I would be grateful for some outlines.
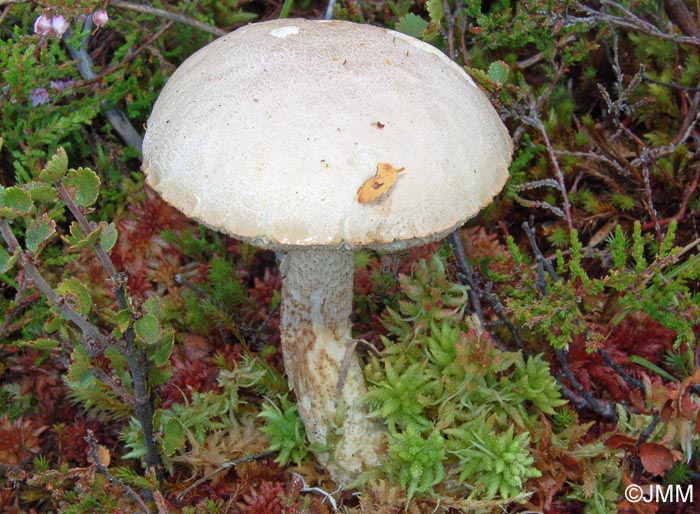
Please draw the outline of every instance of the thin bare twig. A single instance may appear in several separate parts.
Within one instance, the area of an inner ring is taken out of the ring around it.
[[[338,510],[336,502],[332,495],[337,493],[342,490],[342,485],[339,485],[337,489],[332,493],[330,493],[318,487],[309,487],[306,482],[303,476],[297,473],[291,473],[295,478],[301,482],[302,486],[300,492],[316,492],[324,496],[324,500],[322,502],[328,501],[332,508],[334,512],[337,512]]]
[[[90,456],[98,472],[103,475],[109,482],[117,485],[123,489],[138,505],[142,512],[147,514],[151,514],[152,511],[150,510],[141,496],[128,485],[121,480],[113,476],[106,466],[102,462],[99,456],[98,449],[98,444],[96,439],[92,430],[88,429],[85,439],[88,445]]]
[[[578,394],[585,402],[585,406],[592,410],[601,416],[612,421],[617,421],[618,417],[613,404],[599,400],[584,388],[582,384],[576,379],[568,365],[566,352],[562,350],[555,350],[560,363],[563,375],[567,380],[576,390]],[[560,377],[558,377],[560,385],[562,385]],[[579,409],[582,405],[577,402]]]
[[[138,4],[123,0],[111,0],[109,3],[110,6],[114,7],[152,15],[174,21],[175,22],[191,26],[198,29],[212,34],[216,36],[222,36],[228,33],[226,31],[179,13],[175,13],[144,4]]]
[[[639,448],[643,443],[647,441],[661,420],[661,416],[658,413],[654,414],[650,423],[640,434],[637,443],[637,448]]]
[[[104,69],[98,74],[93,74],[92,78],[85,78],[81,81],[77,81],[70,86],[72,88],[79,88],[93,83],[102,81],[106,77],[116,72],[137,57],[147,49],[171,27],[175,22],[169,21],[158,31],[152,35],[141,45],[136,49],[128,53],[119,63]]]
[[[468,294],[472,305],[472,309],[477,316],[481,324],[484,325],[485,321],[480,298],[481,289],[468,261],[462,240],[458,230],[456,230],[449,235],[448,238],[454,249],[458,264],[469,288]]]
[[[488,303],[499,318],[499,322],[507,328],[516,344],[522,353],[524,358],[527,359],[529,354],[519,336],[518,330],[507,315],[505,307],[498,296],[493,293],[493,283],[489,281],[482,290],[482,295],[484,299]],[[495,325],[498,323],[495,322],[490,325]]]
[[[0,222],[0,233],[5,241],[11,255],[18,253],[18,259],[19,263],[39,290],[49,301],[54,307],[60,316],[74,323],[82,331],[84,345],[88,350],[91,356],[95,356],[101,354],[109,343],[107,337],[101,332],[82,315],[76,311],[65,301],[63,297],[56,293],[52,287],[44,278],[38,269],[23,250],[15,237],[7,220],[3,219]]]
[[[606,10],[600,10],[580,3],[575,6],[585,15],[581,16],[568,15],[564,18],[562,26],[564,27],[581,24],[592,25],[597,25],[604,23],[637,31],[660,39],[669,41],[680,44],[686,44],[694,46],[700,46],[700,37],[694,36],[681,36],[671,33],[664,32],[654,25],[636,15],[629,10],[625,8],[619,3],[607,0],[601,0],[600,5]],[[616,10],[621,14],[612,14],[608,12],[610,8]]]
[[[689,201],[693,193],[697,190],[700,180],[700,167],[697,167],[695,173],[694,178],[691,184],[685,189],[678,212],[671,217],[660,220],[653,220],[652,222],[642,225],[642,230],[649,230],[658,226],[664,226],[674,221],[681,221],[685,216]]]
[[[524,222],[521,226],[527,237],[537,261],[537,275],[536,286],[542,295],[546,295],[547,293],[545,272],[549,274],[554,280],[558,280],[558,276],[553,266],[549,260],[544,257],[536,241],[535,232],[530,226],[529,222]]]
[[[629,375],[622,367],[612,360],[608,353],[601,349],[598,349],[597,352],[603,359],[606,364],[614,370],[628,383],[634,387],[638,389],[644,390],[644,384],[639,380]]]
[[[554,168],[556,178],[559,185],[559,189],[562,196],[563,206],[565,217],[569,231],[572,231],[574,228],[571,211],[571,207],[569,199],[564,175],[559,165],[559,162],[550,139],[549,138],[546,128],[539,118],[539,114],[533,111],[533,115],[536,122],[536,128],[539,129],[543,139],[552,164]]]
[[[268,451],[264,452],[245,456],[223,464],[213,471],[202,477],[194,482],[182,491],[176,496],[176,502],[181,503],[182,501],[192,490],[221,472],[235,467],[240,464],[272,456],[277,452],[272,451]]]
[[[456,57],[455,50],[455,28],[454,15],[450,8],[449,0],[442,0],[444,13],[445,13],[445,18],[447,29],[447,47],[448,51],[447,55],[454,61]],[[459,5],[455,8],[459,11]]]

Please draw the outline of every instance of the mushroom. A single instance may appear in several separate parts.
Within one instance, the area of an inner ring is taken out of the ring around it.
[[[367,389],[359,361],[352,356],[346,373],[342,366],[352,340],[350,319],[353,295],[354,249],[365,247],[393,251],[442,238],[480,211],[506,183],[513,143],[492,105],[461,67],[430,45],[392,30],[347,22],[286,19],[247,25],[217,40],[188,58],[168,80],[149,118],[143,148],[143,168],[148,182],[165,200],[198,222],[261,247],[286,252],[281,264],[282,286],[281,338],[285,369],[310,441],[328,445],[318,457],[336,481],[345,482],[378,463],[386,441],[379,423],[369,419],[362,401]]]

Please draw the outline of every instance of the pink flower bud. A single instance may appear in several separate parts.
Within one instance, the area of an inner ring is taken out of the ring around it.
[[[42,14],[37,17],[34,23],[34,31],[35,33],[43,36],[49,34],[52,28],[52,23],[50,18],[46,14]]]
[[[101,9],[96,9],[93,14],[93,22],[97,27],[101,28],[105,26],[109,19],[107,14],[105,10]]]
[[[53,31],[57,36],[62,37],[66,30],[68,29],[69,25],[68,23],[62,15],[55,15],[51,20],[51,26]]]

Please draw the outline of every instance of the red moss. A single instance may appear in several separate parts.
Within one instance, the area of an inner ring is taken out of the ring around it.
[[[0,461],[4,464],[14,466],[28,459],[32,458],[40,452],[40,445],[39,436],[49,427],[45,426],[38,426],[34,420],[21,418],[10,420],[7,413],[0,420]]]
[[[629,356],[637,355],[655,364],[660,363],[667,351],[671,349],[676,336],[675,332],[646,317],[630,315],[617,326],[598,327],[600,331],[609,330],[608,334],[601,334],[600,348],[618,365],[622,367],[629,376],[639,377],[650,373],[642,367],[631,362]],[[601,395],[608,395],[617,401],[628,399],[631,389],[629,384],[605,362],[602,356],[596,352],[587,351],[588,347],[582,336],[576,336],[570,347],[568,355],[568,364],[574,375],[587,391],[595,390]],[[662,381],[656,374],[650,374],[651,381]]]
[[[162,232],[166,230],[181,231],[192,223],[181,213],[167,204],[150,188],[144,187],[144,196],[140,202],[134,202],[122,218],[116,222],[119,233],[119,237],[111,255],[116,268],[127,273],[129,277],[129,287],[132,295],[144,295],[154,288],[154,284],[166,282],[171,287],[175,284],[171,282],[181,263],[182,251],[174,245],[166,242],[162,237]],[[171,268],[166,277],[162,275],[164,268]]]

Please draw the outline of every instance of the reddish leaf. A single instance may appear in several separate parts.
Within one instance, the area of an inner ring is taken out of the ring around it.
[[[183,339],[182,346],[185,357],[192,362],[203,360],[209,357],[211,347],[205,337],[192,333],[187,333]]]
[[[636,390],[631,390],[628,396],[629,399],[632,404],[640,413],[645,414],[649,413],[647,409],[645,401],[640,391],[635,389]]]
[[[678,408],[681,415],[688,419],[692,420],[695,413],[698,409],[697,405],[693,401],[691,397],[691,388],[700,382],[700,369],[695,371],[694,375],[683,380],[681,387],[679,391]]]
[[[611,436],[606,440],[604,444],[609,448],[614,449],[623,449],[632,453],[636,453],[636,439],[620,434],[616,434]]]
[[[691,397],[691,392],[689,388],[684,387],[682,391],[681,396],[679,402],[679,413],[687,419],[692,419],[693,415],[697,409],[697,408]]]
[[[662,476],[673,466],[675,461],[679,460],[673,452],[661,444],[647,442],[642,444],[639,449],[639,454],[642,464],[646,471],[658,476]]]
[[[666,423],[672,419],[674,411],[673,407],[673,403],[671,400],[667,400],[664,404],[661,410],[661,420]]]

